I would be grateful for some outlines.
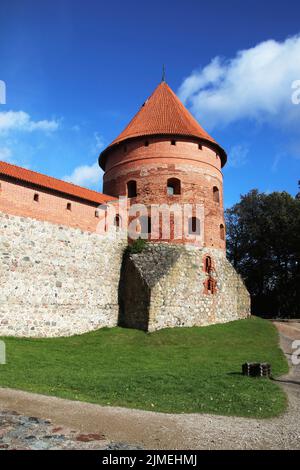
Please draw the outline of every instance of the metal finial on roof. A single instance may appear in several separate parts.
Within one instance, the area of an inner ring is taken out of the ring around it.
[[[163,64],[162,73],[162,82],[163,82],[167,81],[165,79],[166,77],[165,64]]]

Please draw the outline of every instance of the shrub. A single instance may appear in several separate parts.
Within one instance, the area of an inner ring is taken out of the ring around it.
[[[131,245],[128,245],[127,250],[128,253],[134,253],[132,254],[140,253],[145,249],[147,245],[147,241],[143,239],[139,238],[138,239],[134,241]]]

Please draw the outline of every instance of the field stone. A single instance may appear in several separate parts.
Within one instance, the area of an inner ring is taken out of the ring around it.
[[[118,298],[119,276],[123,253],[127,245],[127,240],[118,237],[114,240],[110,237],[103,239],[95,233],[89,234],[78,229],[59,226],[51,223],[5,214],[0,211],[1,236],[0,241],[0,274],[1,282],[0,297],[1,313],[0,336],[37,337],[48,337],[69,336],[82,333],[104,327],[112,327],[117,325],[119,312]],[[65,239],[70,242],[62,247],[60,238]],[[5,248],[8,243],[11,249]],[[15,233],[20,235],[17,239]]]
[[[0,443],[0,449],[17,450],[58,450],[62,449],[69,450],[85,450],[105,450],[111,448],[130,449],[127,443],[115,443],[106,441],[104,435],[100,433],[88,433],[84,434],[77,431],[60,426],[54,426],[50,420],[31,416],[26,416],[15,413],[8,410],[0,411],[0,424],[1,428]]]

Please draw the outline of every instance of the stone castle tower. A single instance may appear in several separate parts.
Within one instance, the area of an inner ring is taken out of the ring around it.
[[[99,163],[104,171],[104,193],[114,197],[127,196],[131,203],[156,204],[198,204],[204,206],[204,227],[191,215],[190,225],[194,227],[194,231],[204,229],[203,246],[225,249],[225,228],[223,210],[223,185],[221,169],[227,161],[226,153],[198,123],[183,105],[164,80],[162,81],[122,133],[100,154]],[[174,242],[174,228],[171,220],[170,236],[166,240],[159,229],[160,240]],[[178,241],[185,243],[184,237]]]
[[[153,330],[168,326],[188,326],[222,322],[245,317],[250,313],[249,296],[240,278],[226,259],[225,250],[225,230],[223,200],[223,181],[221,169],[227,161],[226,153],[217,143],[197,122],[166,83],[162,81],[124,130],[100,155],[99,163],[104,171],[104,192],[112,197],[127,196],[129,208],[136,204],[147,205],[147,215],[140,217],[142,233],[147,232],[150,243],[142,253],[127,255],[123,260],[119,292],[120,324],[125,326]],[[154,222],[151,208],[163,204],[169,207],[175,204],[181,207],[191,206],[191,211],[186,221],[182,218],[178,221],[188,229],[179,237],[175,237],[175,214],[170,214],[169,224],[170,231],[166,234],[162,229],[162,217],[158,216]],[[202,208],[202,218],[195,212],[197,206]],[[196,241],[190,235],[199,235]],[[154,238],[153,233],[159,234]]]
[[[163,80],[122,133],[100,155],[99,162],[104,171],[104,194],[81,187],[4,162],[0,162],[0,335],[29,336],[65,336],[118,325],[152,331],[162,328],[180,326],[200,326],[245,318],[250,315],[250,298],[242,280],[226,258],[222,174],[221,169],[226,162],[226,153],[200,126]],[[125,210],[127,219],[131,220],[131,210],[138,204],[145,206],[146,214],[138,214],[139,235],[146,233],[149,242],[140,253],[128,249],[128,240],[119,229],[123,224],[121,214],[115,215],[115,237],[100,236],[98,229],[109,208],[117,208],[118,196],[127,196]],[[171,211],[168,223],[169,231],[164,232],[163,217],[153,217],[153,206],[167,206],[190,207],[190,212],[181,220],[186,229],[177,237],[178,219]]]

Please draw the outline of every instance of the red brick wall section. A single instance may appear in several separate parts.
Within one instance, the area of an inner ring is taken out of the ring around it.
[[[148,137],[127,142],[112,149],[107,159],[104,177],[104,193],[113,196],[126,195],[127,182],[134,179],[137,183],[137,197],[133,198],[132,202],[148,204],[179,203],[204,204],[205,212],[204,240],[205,246],[210,247],[225,249],[225,241],[220,238],[220,224],[224,225],[223,194],[223,180],[221,170],[221,161],[215,150],[204,144],[199,146],[199,142],[195,140],[174,139],[177,145],[171,145],[171,139],[152,137]],[[181,194],[171,196],[167,195],[167,182],[168,178],[178,178],[181,182]],[[219,203],[214,200],[214,186],[219,189]]]
[[[32,218],[57,224],[64,225],[83,230],[92,232],[96,231],[96,227],[99,220],[95,215],[97,208],[97,204],[89,203],[64,196],[46,189],[42,189],[19,182],[9,181],[0,175],[0,211],[13,215]],[[38,194],[40,200],[34,201],[34,194]],[[67,210],[67,204],[71,204],[71,210]]]

